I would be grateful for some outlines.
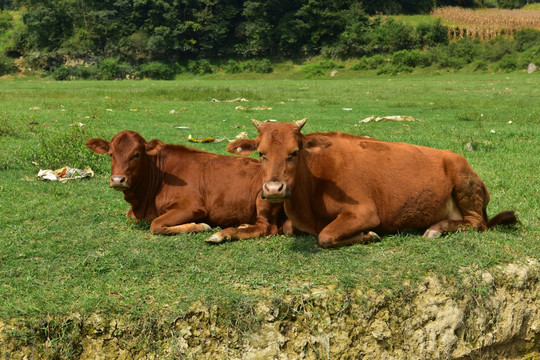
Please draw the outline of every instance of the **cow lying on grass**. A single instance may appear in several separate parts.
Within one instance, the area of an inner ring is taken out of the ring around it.
[[[403,143],[392,143],[336,132],[303,135],[300,131],[306,119],[291,123],[263,123],[252,120],[260,135],[255,139],[239,139],[229,144],[227,152],[244,155],[258,151],[264,175],[263,197],[274,203],[283,202],[287,216],[295,228],[317,236],[320,247],[335,247],[378,240],[378,235],[412,229],[425,230],[424,237],[434,238],[446,233],[469,229],[483,231],[499,224],[515,224],[517,220],[513,212],[503,212],[488,221],[486,210],[489,200],[489,194],[483,182],[462,156],[452,152]]]
[[[281,204],[272,204],[261,198],[262,172],[258,160],[214,154],[178,145],[166,144],[157,139],[147,142],[139,133],[132,131],[122,131],[115,135],[110,142],[100,139],[91,139],[86,142],[86,147],[99,154],[109,154],[111,161],[110,188],[124,192],[124,198],[131,206],[127,217],[151,222],[150,230],[157,234],[174,234],[186,232],[210,231],[212,226],[231,227],[218,232],[206,241],[213,242],[249,238],[277,234],[280,226],[285,218]]]

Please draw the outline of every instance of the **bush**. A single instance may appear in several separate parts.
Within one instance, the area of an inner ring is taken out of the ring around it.
[[[439,44],[448,44],[448,27],[443,24],[441,19],[437,18],[435,22],[431,23],[425,23],[419,24],[416,28],[416,32],[418,36],[419,41],[419,45],[423,47],[429,46],[433,46]]]
[[[374,70],[388,63],[387,58],[383,55],[379,54],[371,57],[364,56],[351,66],[352,71],[353,70]]]
[[[234,74],[241,73],[242,71],[242,67],[240,63],[238,61],[230,59],[227,62],[223,67],[223,71],[226,73],[230,74]]]
[[[96,65],[87,66],[83,65],[78,65],[80,66],[73,67],[71,70],[72,75],[76,78],[79,79],[98,79],[100,71]]]
[[[88,150],[84,144],[86,140],[92,137],[87,133],[86,128],[72,127],[62,134],[53,134],[43,131],[38,133],[39,143],[39,149],[32,156],[32,160],[37,162],[40,166],[50,169],[55,169],[67,166],[83,169],[91,164],[104,164],[99,155]],[[108,167],[102,166],[97,168],[105,173]]]
[[[418,40],[416,37],[415,32],[413,27],[404,23],[398,22],[391,18],[390,18],[375,27],[369,37],[371,49],[374,53],[380,52],[391,53],[405,49],[412,49],[417,46]]]
[[[13,59],[0,55],[0,76],[17,72],[17,68]]]
[[[526,0],[499,0],[497,1],[500,8],[511,9],[515,9],[523,7],[527,2]]]
[[[7,11],[3,10],[0,10],[0,34],[2,34],[13,26],[13,18],[11,14]]]
[[[202,60],[196,60],[198,61],[190,60],[188,63],[187,68],[190,73],[197,75],[203,74],[212,73],[213,71],[212,67],[209,61],[204,59]]]
[[[487,71],[488,69],[488,65],[486,61],[481,59],[474,62],[473,61],[472,68],[473,66],[473,71]]]
[[[246,66],[243,67],[244,69],[252,72],[261,73],[271,73],[273,69],[270,60],[266,59],[263,59],[259,60],[251,60],[246,62]]]
[[[396,75],[399,73],[409,73],[413,71],[414,70],[412,67],[401,64],[400,65],[390,64],[386,64],[382,66],[377,70],[377,75],[388,74],[392,75]]]
[[[498,61],[504,57],[505,55],[510,54],[516,51],[516,47],[517,43],[510,39],[500,36],[498,36],[488,42],[485,46],[485,53],[484,58],[490,62],[494,62]]]
[[[69,80],[71,75],[70,73],[70,69],[64,65],[61,65],[54,69],[53,73],[52,71],[52,76],[54,80],[61,81]]]
[[[516,43],[516,47],[518,51],[525,51],[530,48],[536,46],[540,46],[540,31],[533,29],[523,29],[514,34],[514,39]]]
[[[391,63],[399,67],[407,67],[412,68],[420,66],[421,67],[426,67],[431,65],[430,59],[427,54],[421,51],[417,50],[401,50],[393,54],[391,59]]]
[[[333,60],[322,60],[315,63],[306,65],[302,69],[302,71],[307,74],[313,76],[324,75],[328,74],[330,70],[344,67],[344,65],[335,63]]]
[[[516,55],[514,54],[505,54],[499,61],[496,66],[497,70],[501,70],[509,72],[511,71],[515,71],[517,68],[517,62]]]
[[[140,74],[145,77],[152,79],[159,80],[170,80],[174,79],[175,73],[174,68],[167,64],[160,62],[152,62],[150,63],[141,65],[140,70]]]
[[[534,46],[519,54],[519,58],[518,67],[521,68],[525,68],[531,63],[533,63],[537,65],[540,65],[540,45],[536,45],[538,46]]]

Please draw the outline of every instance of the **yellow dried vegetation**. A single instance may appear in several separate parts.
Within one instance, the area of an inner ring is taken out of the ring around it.
[[[435,9],[432,13],[433,16],[442,18],[449,28],[449,38],[453,39],[466,37],[479,38],[483,40],[488,40],[499,35],[505,35],[509,36],[523,28],[531,28],[540,30],[540,10],[526,10],[488,9],[474,10],[457,7],[443,7]]]

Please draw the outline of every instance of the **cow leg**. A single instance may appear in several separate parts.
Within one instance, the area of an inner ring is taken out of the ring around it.
[[[336,219],[329,224],[319,233],[318,240],[319,245],[324,248],[331,248],[356,244],[364,244],[379,241],[380,237],[374,232],[369,230],[377,227],[380,223],[378,216],[375,211],[369,209],[365,207],[353,212],[349,211],[343,211],[338,215]]]
[[[259,193],[256,201],[257,215],[256,223],[252,225],[248,224],[245,224],[235,228],[233,227],[224,229],[214,234],[205,240],[208,243],[218,244],[225,241],[245,239],[271,235],[274,235],[278,233],[278,224],[277,224],[282,208],[282,204],[273,204],[263,199]]]
[[[211,227],[204,223],[187,222],[189,221],[198,220],[193,214],[198,214],[198,218],[203,218],[207,215],[202,212],[194,211],[183,209],[174,209],[160,216],[153,220],[150,226],[150,230],[155,234],[168,235],[190,232],[200,232],[211,231]]]
[[[485,217],[485,210],[489,201],[489,194],[482,180],[472,171],[468,173],[461,173],[456,182],[452,195],[464,219],[445,219],[433,225],[427,229],[423,236],[425,238],[437,238],[444,234],[466,230],[475,229],[479,231],[483,231],[487,230],[487,220]]]

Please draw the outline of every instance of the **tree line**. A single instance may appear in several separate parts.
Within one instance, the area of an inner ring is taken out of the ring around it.
[[[48,70],[66,62],[69,58],[94,64],[111,58],[135,66],[156,62],[168,64],[199,59],[294,59],[322,55],[336,58],[359,57],[378,53],[425,47],[447,41],[447,29],[439,22],[412,27],[384,18],[381,14],[406,13],[428,13],[436,6],[461,6],[470,7],[486,5],[482,0],[263,0],[46,0],[0,0],[3,9],[23,8],[21,19],[22,26],[5,25],[7,10],[1,11],[0,33],[9,31],[9,36],[4,41],[3,53],[12,58],[23,56],[34,67]]]

